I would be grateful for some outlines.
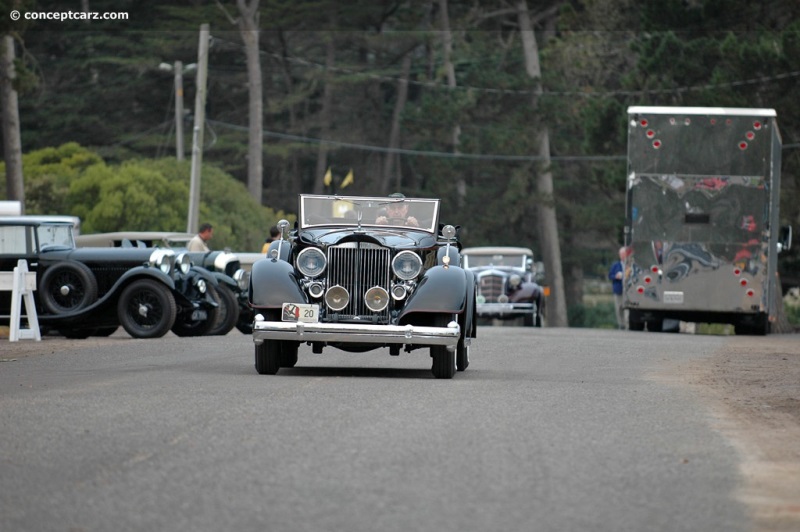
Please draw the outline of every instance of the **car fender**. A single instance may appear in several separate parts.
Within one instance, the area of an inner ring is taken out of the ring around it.
[[[467,273],[463,268],[452,266],[447,267],[441,266],[436,266],[429,269],[424,275],[419,284],[409,298],[399,317],[401,324],[404,317],[417,312],[432,313],[460,313],[465,310],[468,287],[468,278]]]
[[[449,264],[455,266],[459,266],[461,263],[461,257],[460,253],[458,249],[454,244],[449,246],[443,246],[438,249],[437,254],[437,265],[444,265],[443,259],[445,255],[449,256],[450,260]]]
[[[226,286],[232,290],[236,293],[240,292],[238,285],[235,280],[228,275],[224,273],[220,272],[212,272],[213,275],[218,284]]]
[[[249,299],[251,306],[255,308],[280,308],[285,302],[300,303],[308,303],[307,298],[299,286],[292,264],[283,260],[268,259],[258,261],[253,264],[250,280]]]
[[[278,253],[278,259],[282,261],[290,262],[291,257],[292,247],[289,241],[283,240],[277,240],[272,242],[271,242],[268,250],[266,256],[269,259],[273,258],[273,249]]]
[[[476,337],[477,329],[476,308],[477,286],[474,272],[468,270],[464,270],[467,284],[467,294],[464,325],[467,337],[474,338]]]
[[[522,283],[519,289],[508,295],[511,303],[522,302],[529,302],[537,299],[538,285],[531,283]]]

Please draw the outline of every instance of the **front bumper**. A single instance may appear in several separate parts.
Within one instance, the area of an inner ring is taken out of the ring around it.
[[[454,349],[460,339],[461,331],[457,322],[451,321],[447,327],[437,327],[406,325],[381,325],[350,323],[310,323],[255,320],[253,331],[253,339],[256,344],[260,344],[265,340],[285,340],[305,342],[324,342],[388,344],[442,345]]]
[[[531,314],[535,313],[534,305],[531,303],[478,303],[476,306],[476,311],[478,316],[511,316]]]

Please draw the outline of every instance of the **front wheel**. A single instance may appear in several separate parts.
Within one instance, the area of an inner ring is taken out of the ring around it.
[[[255,367],[258,374],[263,375],[276,375],[280,367],[280,345],[279,341],[271,340],[265,340],[263,343],[255,345]]]
[[[170,329],[176,320],[177,308],[175,300],[168,287],[157,281],[146,279],[141,279],[133,282],[124,289],[118,301],[117,308],[119,321],[127,333],[136,338],[156,338],[164,336]]]
[[[217,319],[207,334],[210,335],[226,335],[235,327],[239,319],[239,303],[236,296],[231,289],[221,284],[218,288],[210,287],[212,296],[219,305]]]
[[[450,379],[455,375],[457,368],[456,358],[458,349],[450,350],[445,346],[441,346],[436,345],[430,347],[430,352],[432,359],[432,372],[435,378],[440,379]],[[446,327],[453,317],[450,315],[445,314],[443,315],[437,315],[434,320],[434,327]]]

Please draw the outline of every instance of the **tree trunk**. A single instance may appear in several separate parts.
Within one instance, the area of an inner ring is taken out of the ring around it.
[[[537,207],[543,258],[551,287],[551,300],[548,304],[551,310],[548,319],[550,325],[558,327],[568,326],[565,295],[552,175],[550,168],[550,152],[548,127],[542,125],[536,135],[537,154],[541,159],[537,174],[537,188],[539,203]],[[538,106],[538,97],[541,93],[541,71],[537,46],[527,6],[526,0],[518,0],[517,11],[527,73],[534,81],[536,88],[533,95],[532,104],[534,111]]]
[[[408,91],[408,79],[410,74],[412,51],[410,51],[403,57],[401,78],[398,80],[397,97],[394,108],[389,140],[389,146],[390,152],[386,154],[382,175],[382,179],[380,190],[381,194],[388,194],[390,185],[394,175],[395,179],[395,186],[399,191],[401,183],[399,155],[393,151],[399,149],[400,139],[400,122],[405,105],[407,101]]]
[[[451,59],[452,51],[452,33],[450,27],[447,0],[439,0],[440,19],[442,28],[443,43],[444,55],[443,59],[448,85],[451,89],[457,88],[454,66]],[[457,206],[459,210],[463,209],[466,203],[466,183],[464,179],[463,174],[459,172],[456,182],[456,192]],[[461,131],[460,124],[456,123],[453,127],[451,140],[454,153],[459,153],[460,149],[460,135]]]
[[[321,138],[324,139],[329,136],[331,127],[331,112],[333,93],[333,88],[331,78],[331,74],[335,58],[335,50],[334,35],[332,31],[328,36],[326,56],[326,67],[325,84],[323,94],[322,108],[320,114],[320,124]],[[328,166],[327,155],[327,146],[323,143],[319,144],[313,194],[322,194],[325,188],[324,181],[324,177]]]
[[[259,19],[258,14],[259,0],[251,0],[249,4],[244,0],[237,0],[237,6],[240,14],[239,21],[239,28],[245,47],[248,77],[249,105],[248,177],[247,182],[249,194],[260,204],[262,203],[263,189],[263,93],[259,45]]]
[[[13,86],[13,81],[16,77],[14,63],[15,53],[13,36],[5,35],[2,41],[2,52],[0,59],[0,103],[2,115],[2,126],[3,148],[6,172],[7,199],[19,201],[24,214],[25,200],[22,167],[22,154],[17,93]]]

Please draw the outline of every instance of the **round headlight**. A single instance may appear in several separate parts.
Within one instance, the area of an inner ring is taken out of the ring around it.
[[[349,303],[349,293],[344,287],[337,285],[328,289],[325,295],[325,301],[330,310],[337,311],[343,310]]]
[[[176,261],[176,267],[181,273],[186,274],[189,270],[191,266],[191,259],[187,253],[182,253],[177,256]]]
[[[417,277],[420,273],[422,269],[422,260],[417,254],[411,251],[402,251],[396,255],[392,261],[392,269],[396,276],[402,280],[411,280]]]
[[[175,254],[173,250],[159,249],[155,249],[151,254],[149,260],[149,264],[159,269],[164,273],[168,275],[172,272],[175,258]]]
[[[510,287],[516,289],[520,284],[522,280],[520,275],[516,274],[514,274],[509,277],[509,283]]]
[[[311,247],[303,250],[299,253],[296,261],[296,265],[299,271],[304,275],[311,278],[314,278],[320,275],[324,270],[327,263],[325,255],[320,249]]]
[[[379,286],[376,286],[369,289],[365,294],[365,303],[368,308],[374,312],[379,312],[383,310],[388,306],[389,300],[389,294],[385,289]]]
[[[239,288],[243,291],[248,289],[249,283],[249,273],[243,269],[239,269],[234,273],[233,278]]]

